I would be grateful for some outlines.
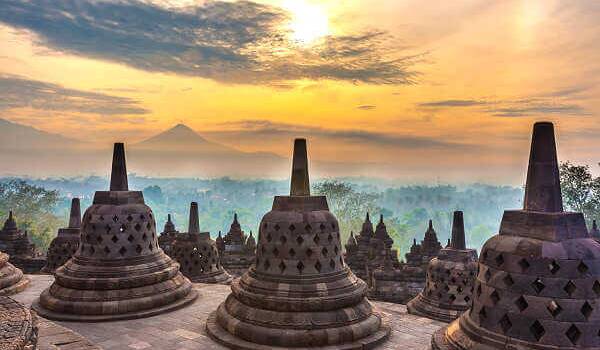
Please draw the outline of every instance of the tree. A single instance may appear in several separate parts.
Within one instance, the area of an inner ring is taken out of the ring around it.
[[[566,208],[578,212],[582,212],[588,221],[597,218],[600,213],[600,177],[594,177],[591,173],[589,165],[574,165],[569,162],[565,162],[560,165],[561,190]]]
[[[54,209],[59,199],[58,191],[51,191],[39,186],[31,185],[22,180],[11,180],[0,182],[0,216],[5,219],[10,209],[14,212],[20,228],[29,232],[33,240],[39,248],[46,249],[54,236],[61,222],[54,214]]]

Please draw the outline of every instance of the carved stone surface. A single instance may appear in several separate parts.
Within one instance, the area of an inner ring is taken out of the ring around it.
[[[473,285],[477,271],[477,254],[475,250],[466,248],[465,243],[464,223],[462,213],[458,210],[454,215],[452,231],[452,240],[449,247],[440,250],[438,256],[430,261],[427,271],[427,275],[425,287],[418,295],[407,304],[408,312],[414,314],[446,322],[452,321],[469,308],[472,300]]]
[[[29,283],[29,279],[25,278],[22,271],[9,263],[9,257],[6,253],[0,252],[0,296],[5,296],[14,294],[19,292],[23,290],[27,287]]]
[[[432,338],[432,346],[436,349],[523,349],[527,348],[544,349],[596,349],[600,347],[600,243],[589,236],[582,213],[563,212],[559,181],[559,174],[553,128],[551,123],[543,122],[534,124],[524,206],[524,210],[505,211],[498,235],[492,237],[484,244],[479,261],[479,271],[475,285],[472,308]]]
[[[370,219],[369,213],[367,213],[361,230],[354,240],[353,234],[352,234],[346,246],[346,263],[356,276],[368,282],[370,279],[367,272],[369,257],[369,244],[371,239],[374,235],[373,225]]]
[[[220,262],[218,250],[215,241],[210,238],[209,232],[200,232],[199,225],[198,206],[196,202],[192,202],[190,206],[189,228],[187,233],[179,233],[173,244],[173,256],[180,264],[182,273],[193,282],[202,283],[219,283],[226,284],[230,283],[232,278],[224,269]]]
[[[80,202],[79,198],[73,198],[71,203],[70,218],[68,227],[59,229],[56,237],[52,241],[48,249],[46,264],[42,270],[42,272],[53,274],[57,268],[65,264],[76,252],[79,246],[80,238],[81,219]]]
[[[0,349],[5,350],[32,350],[36,349],[37,343],[37,321],[35,315],[31,313],[29,309],[9,297],[2,296],[0,299]]]
[[[425,267],[429,264],[430,260],[437,256],[442,247],[438,239],[431,220],[429,220],[428,228],[421,243],[417,244],[415,238],[409,252],[406,255],[406,263],[411,266],[423,266]]]
[[[245,273],[254,262],[256,257],[256,243],[251,232],[248,238],[242,230],[236,214],[234,214],[234,219],[228,232],[222,239],[222,244],[218,243],[217,246],[221,245],[219,252],[223,267],[231,274],[238,277]]]
[[[167,255],[173,259],[173,252],[172,250],[173,244],[179,233],[176,229],[171,219],[171,214],[168,214],[167,220],[161,233],[158,238],[158,243],[160,247],[164,252]]]
[[[98,321],[144,317],[168,311],[182,306],[194,300],[196,296],[191,284],[179,271],[179,265],[164,254],[158,246],[155,223],[152,211],[144,202],[142,191],[128,191],[124,149],[123,144],[115,144],[110,191],[99,191],[95,194],[92,206],[87,209],[83,217],[80,246],[74,256],[64,265],[56,270],[54,283],[42,293],[33,307],[41,316],[51,319],[82,321]]]
[[[308,181],[308,166],[305,140],[296,140],[295,146],[290,196],[275,196],[272,210],[263,217],[259,229],[256,263],[243,276],[232,283],[232,292],[216,311],[209,316],[206,327],[209,335],[219,342],[233,349],[279,349],[302,348],[331,349],[370,349],[387,338],[390,331],[365,297],[367,288],[366,283],[356,277],[344,263],[337,220],[328,209],[327,201],[324,196],[310,196],[310,187]]]
[[[17,223],[15,219],[12,211],[10,211],[9,216],[5,222],[0,234],[0,251],[4,252],[10,256],[10,262],[22,270],[27,273],[37,273],[42,269],[46,262],[46,258],[36,249],[35,244],[31,241],[27,232],[18,229]]]
[[[592,227],[592,228],[590,231],[590,236],[595,239],[598,240],[600,240],[600,231],[597,226],[596,220],[593,220]]]

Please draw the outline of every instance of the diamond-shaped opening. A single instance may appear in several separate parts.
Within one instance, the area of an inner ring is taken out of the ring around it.
[[[324,231],[326,227],[322,222],[319,227],[321,231]]]
[[[131,235],[129,235],[127,239],[129,242],[132,242],[134,239],[135,238]]]
[[[105,246],[104,251],[107,255],[108,254],[110,253],[110,249],[106,246]]]
[[[105,230],[107,234],[111,232],[110,231],[112,230],[112,227],[111,226],[107,224],[105,227]]]
[[[456,283],[456,278],[454,277],[453,276],[450,280],[450,281],[452,284]]]
[[[286,266],[284,262],[282,260],[279,265],[279,268],[282,273],[285,270]]]
[[[585,274],[589,269],[587,265],[582,261],[578,264],[577,269],[580,273]]]
[[[528,306],[528,304],[526,300],[523,296],[520,296],[515,302],[515,304],[517,307],[521,312],[525,310]]]
[[[537,341],[539,341],[545,333],[545,329],[544,328],[538,320],[536,320],[529,328],[530,331]]]
[[[305,227],[305,231],[309,233],[312,231],[312,226],[309,224],[308,223]]]
[[[328,242],[331,243],[333,239],[333,237],[330,233],[327,238]]]
[[[509,331],[512,326],[512,323],[509,318],[507,314],[506,314],[500,319],[499,323],[501,328],[505,335],[508,331]]]
[[[317,261],[315,264],[315,269],[319,272],[321,272],[322,266],[320,262],[321,261]]]
[[[503,279],[504,282],[506,286],[510,287],[511,286],[514,284],[514,281],[511,275],[509,274],[507,274]]]
[[[496,256],[495,261],[497,265],[497,266],[501,266],[504,262],[503,254],[501,252],[500,254]]]
[[[120,248],[119,252],[122,256],[125,255],[126,251],[127,251],[125,247],[121,247],[121,250]]]
[[[495,289],[490,295],[490,299],[491,299],[494,305],[495,305],[499,302],[500,298],[499,294]]]
[[[294,225],[292,224],[288,227],[290,231],[294,231],[296,229]]]
[[[448,299],[449,299],[449,303],[451,303],[451,304],[456,300],[456,296],[453,294],[451,294]]]
[[[104,240],[102,238],[99,234],[96,238],[97,242],[100,243]]]
[[[523,271],[527,270],[530,266],[529,262],[524,258],[522,258],[518,263],[522,270]]]
[[[575,292],[576,288],[575,284],[570,280],[569,280],[565,286],[563,288],[566,293],[570,296]]]
[[[338,255],[339,251],[338,246],[337,248],[337,244],[334,248],[334,251],[335,255]]]
[[[119,219],[117,215],[116,215],[115,216],[114,215],[112,219],[114,222],[118,222]]]
[[[143,249],[142,248],[140,245],[137,245],[136,247],[136,251],[139,255],[141,253]]]
[[[591,305],[586,301],[585,301],[580,310],[586,319],[587,320],[590,316],[592,313],[593,309]]]
[[[581,336],[581,332],[573,323],[566,332],[565,334],[569,340],[570,340],[573,345],[576,345]]]
[[[332,258],[329,263],[331,269],[334,269],[336,264],[334,260]]]
[[[313,252],[309,247],[306,251],[306,256],[308,257],[312,256]]]
[[[265,270],[268,270],[269,269],[271,265],[270,266],[270,262],[267,258],[267,261],[266,259],[263,265]]]
[[[463,298],[466,303],[469,303],[470,302],[470,298],[468,295]]]
[[[482,306],[479,312],[479,316],[480,320],[485,320],[487,318],[487,314],[485,306]]]
[[[145,232],[142,236],[143,241],[147,241],[147,237],[148,238],[146,233]]]
[[[315,244],[319,244],[320,238],[318,234],[314,234],[316,235],[314,236],[313,240]]]
[[[288,252],[291,257],[294,257],[296,254],[295,250],[292,248],[290,248],[289,252]]]
[[[279,224],[276,224],[274,227],[275,230],[278,231],[279,231],[281,227],[280,228]]]
[[[555,301],[553,300],[549,302],[547,306],[547,309],[553,317],[555,317],[559,315],[562,311],[562,307]]]
[[[328,251],[326,247],[325,246],[322,250],[322,255],[325,257],[327,257]]]
[[[491,272],[490,272],[489,268],[485,271],[484,277],[487,283],[488,281],[489,283],[489,281],[492,276]]]
[[[553,261],[549,263],[548,267],[549,271],[553,274],[555,274],[560,268],[559,264],[554,260]]]
[[[134,218],[130,215],[129,216],[128,214],[127,219],[130,223],[133,219]]]
[[[118,237],[115,235],[113,235],[111,239],[113,243],[116,243],[118,241]]]
[[[538,277],[531,284],[534,290],[539,294],[545,287],[545,286],[541,279]]]
[[[304,268],[304,263],[303,265],[302,261],[299,261],[296,267],[297,267],[298,270],[301,274]]]
[[[139,232],[142,228],[142,227],[138,222],[134,227],[135,230]]]
[[[300,245],[304,242],[304,238],[303,240],[302,236],[298,236],[296,239],[297,244]]]
[[[270,242],[272,241],[272,237],[270,233],[268,233],[266,237],[267,241]]]
[[[460,293],[462,293],[463,289],[461,286],[458,286],[457,288],[457,292]]]
[[[287,239],[285,235],[281,235],[280,238],[280,240],[281,244],[285,244],[287,241]]]

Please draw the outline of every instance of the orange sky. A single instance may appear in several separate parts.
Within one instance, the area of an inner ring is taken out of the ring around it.
[[[35,104],[26,97],[29,86],[4,99],[0,93],[0,118],[102,145],[115,141],[136,142],[182,122],[207,138],[246,151],[266,151],[288,156],[290,136],[309,136],[313,159],[386,164],[405,165],[413,178],[439,171],[438,178],[520,182],[532,124],[535,120],[551,120],[557,122],[560,158],[597,164],[597,125],[600,60],[600,5],[592,1],[523,0],[507,1],[462,0],[430,3],[414,0],[329,1],[287,0],[259,1],[255,3],[180,1],[172,0],[145,2],[130,1],[126,15],[118,16],[109,7],[75,6],[64,0],[51,10],[36,0],[30,7],[16,0],[0,0],[4,15],[0,15],[0,74],[4,77],[48,83],[69,91],[37,91]],[[402,177],[396,170],[386,174],[366,174]],[[51,111],[43,107],[49,98],[53,102]],[[73,99],[86,105],[72,107]],[[0,82],[0,92],[10,88]],[[92,97],[73,91],[95,93]]]

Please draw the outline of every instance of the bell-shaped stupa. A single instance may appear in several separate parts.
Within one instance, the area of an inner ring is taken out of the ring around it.
[[[5,296],[15,294],[19,292],[24,290],[29,284],[30,280],[24,276],[22,271],[14,266],[9,262],[9,255],[2,252],[0,252],[0,296]]]
[[[219,253],[215,241],[211,239],[209,232],[200,232],[198,205],[196,202],[192,202],[190,208],[188,232],[178,234],[176,239],[173,244],[173,258],[177,260],[180,264],[182,273],[193,282],[198,283],[214,283],[229,284],[232,278],[224,269],[220,262]]]
[[[84,213],[81,229],[81,238],[79,249],[69,261],[55,271],[55,282],[43,292],[32,307],[42,316],[49,319],[79,321],[99,321],[137,318],[155,315],[181,307],[194,300],[197,295],[190,282],[179,271],[179,264],[172,260],[158,247],[155,220],[151,209],[145,205],[142,192],[128,190],[124,147],[123,143],[116,143],[114,149],[111,179],[109,191],[96,191],[92,205]]]
[[[163,230],[158,238],[158,243],[161,249],[169,256],[173,258],[172,254],[172,250],[173,244],[179,233],[176,228],[171,218],[171,214],[168,214]]]
[[[455,319],[470,307],[472,297],[473,285],[477,271],[477,254],[475,250],[466,248],[463,215],[462,211],[454,211],[451,239],[450,246],[440,250],[438,256],[430,261],[427,271],[425,289],[407,304],[408,313],[415,314],[445,322],[449,322]]]
[[[249,239],[241,228],[237,215],[235,212],[233,221],[228,232],[223,238],[222,250],[219,251],[223,267],[231,274],[238,277],[245,273],[254,262],[256,256],[255,249],[255,242],[253,237],[254,245],[250,242],[250,245],[246,244]],[[219,247],[220,243],[216,245]]]
[[[75,254],[78,249],[80,241],[81,217],[80,202],[79,198],[73,198],[71,202],[70,217],[68,227],[59,229],[57,235],[51,242],[47,252],[47,257],[46,264],[42,270],[42,272],[53,274],[57,268],[63,265]]]
[[[523,210],[508,210],[504,212],[498,235],[493,236],[482,247],[471,309],[463,314],[446,328],[439,331],[432,338],[433,349],[600,349],[600,243],[590,237],[582,214],[563,211],[554,133],[552,122],[541,122],[534,124]]]
[[[290,196],[275,196],[272,210],[263,217],[259,229],[256,263],[243,276],[232,283],[232,292],[218,309],[209,316],[206,327],[209,335],[219,342],[233,349],[369,349],[387,338],[390,331],[365,297],[367,290],[367,284],[355,276],[346,265],[342,256],[340,236],[337,218],[329,211],[326,198],[322,196],[311,196],[310,191],[306,142],[303,138],[295,141]]]

